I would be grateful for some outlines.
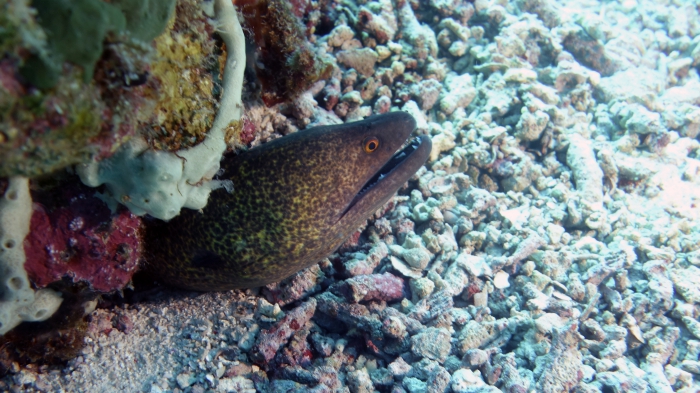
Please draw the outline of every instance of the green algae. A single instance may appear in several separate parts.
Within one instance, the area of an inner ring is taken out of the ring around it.
[[[123,31],[126,25],[126,19],[118,7],[98,0],[35,0],[31,3],[36,9],[39,23],[46,32],[47,36],[47,52],[35,55],[27,61],[22,69],[22,74],[35,86],[46,89],[55,86],[62,69],[62,65],[66,60],[83,68],[83,81],[88,82],[92,77],[95,65],[103,51],[103,43],[108,33],[117,33]]]
[[[126,30],[130,33],[133,38],[146,42],[150,42],[162,33],[166,28],[175,6],[175,0],[155,0],[151,1],[137,0],[122,0],[114,3],[122,12],[126,20]]]

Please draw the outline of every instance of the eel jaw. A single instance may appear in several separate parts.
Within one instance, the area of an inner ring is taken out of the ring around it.
[[[351,201],[348,206],[341,215],[341,219],[345,218],[350,213],[354,211],[362,211],[369,210],[370,214],[384,203],[424,164],[427,159],[431,149],[431,141],[429,137],[425,136],[419,136],[410,141],[406,146],[392,156],[382,168],[369,179]]]

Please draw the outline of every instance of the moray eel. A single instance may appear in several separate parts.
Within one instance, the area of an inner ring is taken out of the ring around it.
[[[220,178],[233,181],[234,191],[228,192],[223,189],[213,191],[206,207],[201,211],[183,209],[178,216],[166,223],[149,223],[145,232],[146,268],[166,284],[199,291],[214,291],[262,286],[285,278],[318,262],[332,253],[402,186],[427,161],[431,148],[430,137],[417,137],[397,153],[415,129],[415,119],[403,112],[394,112],[351,123],[313,128],[288,135],[222,161]]]

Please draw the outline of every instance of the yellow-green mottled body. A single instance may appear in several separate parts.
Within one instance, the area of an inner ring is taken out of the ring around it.
[[[425,161],[430,151],[430,139],[425,137],[416,149],[409,149],[401,159],[391,157],[410,135],[416,124],[410,115],[397,112],[343,125],[320,127],[292,134],[222,161],[223,178],[233,181],[234,190],[230,193],[223,189],[213,191],[206,207],[201,212],[183,209],[179,216],[166,223],[152,223],[146,230],[146,266],[157,277],[167,283],[179,287],[204,291],[261,286],[284,278],[325,258],[344,242],[369,216],[386,202]],[[363,187],[390,159],[396,166],[358,197]]]

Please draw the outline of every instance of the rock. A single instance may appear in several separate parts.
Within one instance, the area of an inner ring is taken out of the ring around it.
[[[578,344],[581,340],[576,322],[553,330],[552,346],[550,352],[544,356],[543,362],[539,363],[535,371],[536,375],[540,370],[540,375],[537,381],[537,392],[550,393],[572,390],[580,381],[583,375],[581,371],[582,365],[582,356],[578,349]]]
[[[413,95],[416,100],[420,103],[423,110],[430,110],[434,106],[438,99],[440,92],[442,88],[442,84],[438,81],[434,79],[426,79],[414,86],[413,91]]]
[[[602,78],[597,88],[602,95],[604,100],[609,101],[616,99],[631,102],[643,103],[649,108],[647,104],[653,102],[659,94],[663,93],[665,84],[665,76],[654,70],[643,67],[637,67],[618,72],[611,76]],[[680,91],[673,94],[667,92],[662,95],[662,100],[666,99],[677,102]],[[687,90],[689,94],[697,95],[700,99],[700,88],[697,90]]]
[[[515,3],[524,11],[535,14],[544,22],[546,26],[551,28],[557,26],[560,22],[560,7],[559,3],[553,0],[520,0]]]
[[[378,54],[373,50],[369,48],[363,48],[361,49],[356,49],[344,50],[337,53],[337,58],[338,62],[350,68],[354,68],[359,73],[366,77],[371,77],[374,73],[374,67],[378,59]]]
[[[419,61],[419,67],[423,65],[429,56],[436,58],[438,49],[436,35],[429,26],[420,24],[417,19],[409,2],[403,2],[397,10],[399,23],[403,35],[401,40],[403,48],[403,54]]]
[[[227,392],[235,391],[241,393],[252,393],[256,392],[255,386],[252,380],[245,378],[241,376],[236,376],[232,378],[225,378],[218,381],[218,385],[217,390]]]
[[[598,165],[592,145],[591,141],[578,134],[574,133],[569,136],[570,146],[567,152],[567,164],[572,170],[577,192],[587,203],[584,218],[589,226],[595,221],[588,219],[595,214],[604,215],[605,212],[602,204],[603,200],[603,173]],[[597,219],[594,223],[599,223]]]
[[[527,108],[522,108],[522,114],[516,126],[516,130],[515,137],[524,141],[533,141],[538,140],[549,122],[549,115],[542,111],[536,111],[535,113],[531,113]]]
[[[524,68],[509,68],[505,73],[503,77],[506,82],[520,83],[521,84],[533,82],[537,80],[537,75],[536,71],[530,69]]]
[[[456,146],[455,139],[456,139],[455,135],[451,131],[443,130],[442,132],[436,135],[431,138],[432,142],[432,148],[429,159],[429,162],[435,162],[439,157],[440,153],[446,152],[452,149]]]
[[[413,296],[413,301],[416,302],[427,297],[433,292],[435,288],[435,284],[429,279],[425,277],[421,277],[419,278],[411,279],[410,284],[411,292]]]
[[[349,26],[345,25],[339,25],[330,32],[328,36],[328,44],[333,47],[339,47],[347,41],[351,40],[354,36],[354,32]]]
[[[440,100],[439,107],[445,114],[449,115],[459,108],[465,108],[473,101],[477,94],[477,90],[473,86],[472,78],[469,74],[457,75],[451,73],[447,75],[445,82],[446,87],[449,91]]]
[[[403,385],[406,390],[410,393],[427,393],[427,386],[426,382],[422,381],[419,379],[412,377],[408,377],[403,380]]]
[[[458,369],[452,376],[450,386],[453,392],[454,393],[496,393],[501,391],[493,386],[486,385],[479,371],[474,372],[468,369]]]
[[[691,266],[683,269],[679,268],[672,268],[670,272],[670,277],[674,285],[675,290],[688,302],[696,304],[700,304],[700,288],[697,284],[700,280],[700,269],[695,266]]]
[[[389,0],[380,0],[374,3],[377,7],[371,7],[375,12],[364,6],[360,10],[358,14],[359,21],[358,26],[361,29],[370,33],[380,44],[384,44],[394,39],[398,28],[396,17],[393,6],[393,2]]]
[[[426,393],[444,393],[448,392],[448,387],[451,380],[451,377],[449,373],[445,368],[441,367],[436,367],[436,369],[431,372],[426,382],[427,386]]]
[[[191,385],[195,382],[195,378],[189,373],[180,373],[176,378],[176,380],[181,389],[185,389]]]
[[[508,283],[509,274],[504,271],[500,271],[495,274],[493,281],[494,285],[494,287],[498,289],[502,289],[506,288],[510,286],[509,281]]]
[[[344,281],[333,285],[330,290],[337,295],[343,296],[350,302],[357,303],[362,301],[381,300],[391,302],[403,298],[403,280],[389,273],[377,274],[355,276]]]
[[[412,367],[407,363],[406,363],[404,359],[399,357],[388,365],[388,369],[396,380],[400,380],[411,371]]]
[[[364,368],[347,373],[347,383],[351,393],[371,393],[374,391],[374,387],[370,378],[369,374],[365,368]]]
[[[695,105],[700,105],[700,82],[696,80],[691,80],[685,85],[672,87],[665,91],[661,96],[662,103],[668,107],[670,107],[684,103]]]
[[[424,112],[421,110],[416,102],[412,100],[408,100],[404,105],[401,110],[406,112],[412,115],[416,121],[416,131],[420,133],[427,133],[429,128],[427,118]],[[433,141],[433,147],[436,145]]]
[[[300,329],[308,322],[315,312],[317,303],[316,299],[313,298],[297,307],[291,311],[283,318],[272,327],[261,332],[249,356],[257,363],[263,365],[267,364],[296,331]]]
[[[597,71],[603,76],[611,76],[617,71],[621,69],[622,65],[606,53],[605,46],[599,41],[586,32],[584,29],[580,27],[568,33],[562,43],[565,49],[571,53],[578,62]]]

